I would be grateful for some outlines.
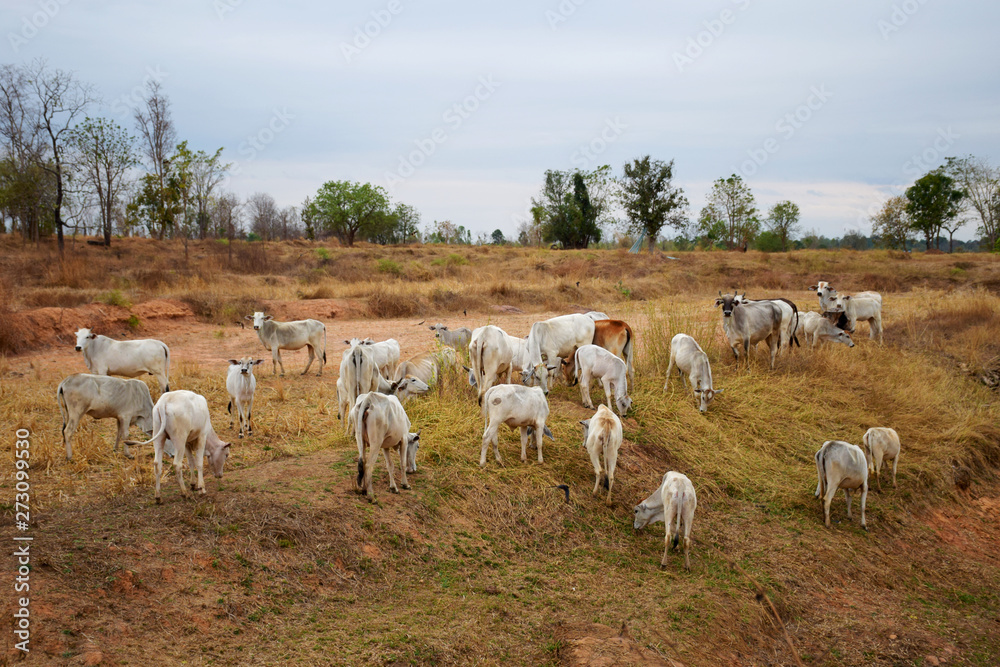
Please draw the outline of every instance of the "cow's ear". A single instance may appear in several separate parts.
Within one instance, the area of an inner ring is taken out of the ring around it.
[[[264,319],[266,321],[271,320],[273,319],[271,315],[266,315]]]
[[[239,365],[240,362],[236,360],[232,359],[229,359],[228,362],[231,365]]]
[[[253,365],[260,365],[265,360],[261,359],[257,359],[252,362]]]
[[[436,330],[436,327],[434,326],[428,326],[428,329],[434,331]]]
[[[844,301],[849,300],[852,298],[850,295],[846,295],[842,297]]]
[[[92,339],[96,339],[97,335],[93,333],[90,333],[87,338]]]
[[[390,393],[394,393],[398,388],[398,387],[406,381],[405,377],[399,381],[392,383],[390,387]]]
[[[448,327],[446,326],[441,326],[440,328],[445,331],[448,331]]]
[[[715,301],[715,307],[718,307],[722,305],[723,304],[723,300],[721,298],[717,298]]]
[[[252,321],[253,319],[253,317],[249,315],[246,315],[244,319]]]
[[[725,390],[723,389],[715,389],[714,392],[715,395],[717,395],[723,392]]]
[[[345,339],[343,342],[350,347],[351,343],[350,341]]]
[[[700,389],[695,389],[692,391],[696,394],[701,394],[703,390],[699,388]]]
[[[224,444],[224,448],[227,449],[228,449],[231,447],[231,443],[228,443],[228,442]]]
[[[808,289],[812,291],[816,291],[818,289],[818,285],[813,285],[808,288]]]

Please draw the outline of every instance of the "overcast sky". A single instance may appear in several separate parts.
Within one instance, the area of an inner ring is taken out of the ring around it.
[[[996,37],[1000,6],[995,0],[844,0],[833,3],[752,0],[603,2],[596,0],[466,2],[387,0],[340,2],[225,0],[122,1],[107,0],[3,0],[0,11],[4,33],[2,62],[26,62],[40,56],[96,85],[106,100],[104,114],[132,128],[131,111],[147,78],[157,77],[170,99],[179,138],[209,153],[220,147],[236,168],[228,187],[241,195],[269,191],[281,205],[297,205],[328,180],[368,181],[385,186],[396,200],[417,206],[425,226],[444,218],[486,234],[498,227],[510,236],[540,188],[545,169],[590,169],[609,163],[618,175],[624,162],[643,155],[675,162],[675,182],[686,190],[695,219],[713,180],[737,172],[749,183],[762,210],[785,198],[801,207],[803,228],[835,237],[852,230],[870,233],[868,218],[880,203],[950,155],[972,154],[1000,160],[1000,41]],[[973,237],[972,223],[956,236]]]

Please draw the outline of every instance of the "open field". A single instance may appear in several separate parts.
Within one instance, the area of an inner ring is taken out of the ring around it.
[[[619,252],[436,247],[342,249],[304,242],[230,247],[214,242],[178,244],[126,239],[109,251],[70,243],[61,267],[52,251],[0,237],[0,350],[0,423],[6,436],[0,454],[4,534],[13,533],[13,430],[32,430],[32,664],[591,664],[582,659],[631,650],[621,664],[795,665],[784,629],[804,665],[1000,665],[1000,483],[1000,408],[995,387],[1000,367],[1000,260],[988,255],[921,256],[878,252],[682,253],[678,260]],[[519,462],[517,434],[501,430],[502,465],[477,466],[483,425],[473,393],[459,374],[449,374],[431,394],[407,403],[409,418],[423,432],[413,490],[392,496],[383,466],[375,471],[376,504],[354,494],[356,447],[337,419],[335,383],[344,337],[398,338],[405,357],[431,347],[431,334],[421,320],[474,327],[488,321],[520,336],[541,318],[593,307],[632,323],[638,340],[636,378],[611,507],[590,494],[594,479],[577,421],[589,417],[576,388],[557,386],[549,397],[555,442],[544,441],[545,464]],[[164,506],[153,505],[151,453],[130,460],[112,453],[113,422],[84,419],[74,441],[74,462],[65,462],[54,390],[64,375],[87,370],[71,342],[79,325],[114,336],[162,338],[172,349],[171,387],[205,394],[221,437],[235,440],[224,478],[197,501],[182,501],[172,476],[164,481]],[[872,288],[884,294],[885,345],[873,343],[860,323],[855,347],[796,348],[769,371],[762,351],[746,369],[723,346],[715,293],[737,287],[752,297],[783,295],[815,311],[814,281],[826,279],[845,292]],[[254,437],[237,442],[226,412],[225,359],[251,354],[268,359],[253,330],[235,324],[252,310],[265,308],[279,318],[317,317],[328,325],[328,364],[322,377],[299,375],[306,352],[284,352],[287,377],[272,377],[269,359],[259,367]],[[827,438],[854,441],[875,425],[894,426],[903,441],[898,484],[868,493],[868,533],[847,518],[842,493],[834,503],[832,530],[822,524],[813,454]],[[689,475],[699,496],[689,574],[679,553],[662,571],[663,523],[634,533],[631,511],[671,468]],[[681,331],[695,335],[711,358],[716,386],[726,389],[704,416],[678,381],[662,392],[670,336]],[[970,468],[974,481],[968,493],[954,489],[953,463]],[[572,487],[568,505],[553,484]],[[3,600],[6,620],[15,607],[10,593]],[[17,658],[8,632],[5,659]]]

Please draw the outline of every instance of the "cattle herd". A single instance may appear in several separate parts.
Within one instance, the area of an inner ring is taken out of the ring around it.
[[[526,462],[529,439],[543,464],[543,437],[555,438],[546,423],[549,416],[548,391],[560,374],[568,385],[579,383],[583,406],[593,409],[589,388],[595,378],[602,385],[606,402],[583,425],[583,443],[595,470],[594,496],[604,487],[609,506],[623,434],[621,419],[633,406],[627,387],[633,381],[634,332],[628,324],[594,311],[560,316],[533,324],[526,338],[513,337],[494,325],[454,330],[438,323],[430,327],[441,346],[401,362],[397,340],[346,339],[337,381],[338,415],[348,433],[353,431],[358,450],[356,490],[374,500],[372,476],[380,451],[386,460],[390,492],[399,493],[390,454],[396,452],[400,462],[401,489],[410,489],[406,474],[416,472],[420,431],[414,432],[404,407],[409,397],[426,393],[446,367],[455,367],[466,358],[469,383],[475,388],[484,423],[479,465],[485,466],[490,442],[499,464],[499,425],[520,429],[521,460]],[[82,416],[117,419],[115,451],[123,440],[124,455],[131,457],[129,446],[154,445],[155,500],[162,503],[160,485],[164,455],[171,456],[182,496],[188,497],[182,465],[187,457],[194,492],[205,493],[204,458],[219,479],[231,447],[213,429],[207,400],[196,392],[169,389],[170,350],[159,340],[118,341],[81,328],[75,344],[91,374],[70,375],[59,384],[57,394],[67,459],[72,459],[72,438]],[[819,312],[802,312],[788,299],[749,300],[745,294],[719,294],[723,331],[737,362],[761,341],[768,345],[772,370],[779,350],[799,344],[799,338],[855,345],[850,336],[859,320],[869,322],[870,337],[882,339],[881,296],[873,291],[842,296],[825,281],[811,287],[819,296]],[[892,428],[871,428],[862,438],[863,448],[838,440],[826,441],[815,455],[818,480],[815,496],[822,500],[826,526],[830,526],[830,505],[838,489],[844,489],[850,519],[852,491],[861,490],[861,524],[864,528],[869,469],[880,483],[882,463],[891,461],[894,488],[901,442]],[[679,471],[666,472],[658,489],[634,509],[635,530],[657,520],[666,523],[664,566],[670,549],[684,543],[685,568],[689,568],[690,535],[697,501],[693,482]],[[261,311],[249,316],[263,346],[271,352],[273,373],[285,374],[279,351],[309,348],[304,375],[316,360],[320,376],[326,361],[326,325],[314,319],[279,323]],[[714,388],[708,356],[693,337],[680,332],[671,339],[665,391],[674,367],[692,392],[702,414],[723,390]],[[230,360],[226,379],[232,427],[240,438],[253,434],[254,368],[262,359]],[[154,406],[148,386],[133,377],[155,375],[162,394]],[[129,426],[135,424],[151,438],[144,442],[126,441]]]

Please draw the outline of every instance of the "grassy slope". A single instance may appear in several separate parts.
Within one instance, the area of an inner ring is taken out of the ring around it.
[[[791,656],[748,581],[727,564],[731,558],[766,587],[807,664],[918,664],[928,653],[983,666],[1000,663],[1000,652],[990,639],[1000,607],[994,474],[1000,433],[996,395],[957,370],[958,362],[987,367],[1000,324],[999,300],[982,292],[952,294],[919,290],[887,296],[887,345],[798,351],[771,373],[759,361],[738,370],[713,339],[717,315],[704,296],[596,304],[637,324],[640,340],[635,413],[627,421],[612,508],[588,494],[594,482],[576,421],[588,416],[575,388],[558,387],[550,397],[556,443],[545,442],[545,465],[519,463],[516,435],[502,434],[503,467],[476,465],[482,425],[474,399],[459,377],[447,378],[442,391],[407,406],[412,422],[424,429],[414,491],[391,497],[383,471],[375,478],[380,503],[371,506],[351,492],[356,452],[335,417],[332,377],[268,381],[274,408],[262,408],[258,435],[235,455],[219,492],[194,503],[181,503],[169,481],[163,508],[151,507],[149,465],[124,462],[106,452],[106,422],[81,428],[75,465],[61,463],[50,391],[58,379],[41,372],[0,380],[0,422],[29,425],[40,440],[35,494],[44,505],[38,529],[38,646],[52,661],[82,660],[95,650],[124,661],[265,664],[277,662],[542,664],[559,660],[556,622],[583,620],[619,627],[624,620],[636,640],[690,665],[787,664]],[[869,494],[869,534],[846,520],[842,495],[835,503],[833,530],[822,527],[811,455],[826,438],[858,441],[867,426],[893,425],[904,442],[898,489]],[[637,534],[631,528],[631,506],[650,492],[668,468],[690,475],[699,493],[692,574],[683,573],[679,555],[661,572],[662,524]],[[679,329],[696,334],[711,355],[717,386],[727,388],[706,417],[676,382],[665,396],[661,390],[668,338]],[[193,364],[180,364],[177,385],[205,393],[214,407],[226,402],[216,377]],[[979,502],[953,494],[950,482],[951,459],[970,464],[979,479]],[[742,284],[752,287],[784,273],[723,254],[715,265],[745,264]],[[815,253],[781,259],[786,265],[844,260]],[[711,258],[695,257],[685,272],[712,272]],[[551,486],[564,481],[574,488],[569,506]],[[614,285],[594,277],[596,291],[614,294]],[[975,275],[993,268],[976,265],[962,270]],[[543,253],[545,262],[563,261],[559,254]],[[920,261],[900,263],[917,274]],[[949,272],[932,262],[926,273]]]

